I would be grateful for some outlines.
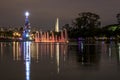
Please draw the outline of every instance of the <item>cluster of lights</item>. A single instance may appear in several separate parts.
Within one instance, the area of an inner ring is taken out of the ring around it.
[[[13,35],[13,36],[17,37],[15,36],[19,37],[22,35],[18,32],[14,32]]]

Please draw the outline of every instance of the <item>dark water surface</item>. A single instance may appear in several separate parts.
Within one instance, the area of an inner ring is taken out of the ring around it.
[[[120,80],[120,43],[110,42],[111,43],[99,42],[95,41],[97,42],[90,44],[84,42],[72,43],[65,44],[63,43],[43,43],[25,42],[0,42],[0,80]]]

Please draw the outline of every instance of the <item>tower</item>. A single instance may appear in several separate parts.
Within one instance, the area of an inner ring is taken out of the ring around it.
[[[59,21],[58,17],[56,23],[55,28],[55,32],[59,32]]]
[[[29,12],[27,12],[29,11],[25,12],[25,23],[23,33],[23,40],[30,40],[30,23],[28,18],[29,16]]]

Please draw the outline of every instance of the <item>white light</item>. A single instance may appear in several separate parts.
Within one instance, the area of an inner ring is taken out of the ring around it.
[[[29,16],[29,12],[27,12],[29,11],[25,12],[25,16],[29,17],[27,16]]]
[[[26,34],[26,37],[29,37],[29,34]]]

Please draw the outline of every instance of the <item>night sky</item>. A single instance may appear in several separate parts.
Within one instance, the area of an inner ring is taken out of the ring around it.
[[[61,26],[65,24],[65,23],[69,23],[78,16],[78,13],[85,12],[92,12],[97,14],[100,15],[102,23],[102,25],[113,24],[113,23],[117,23],[116,16],[117,13],[120,13],[120,0],[1,0],[0,3],[0,25],[24,25],[24,20],[25,16],[24,15],[25,11],[29,11],[30,13],[30,18],[31,26],[39,26],[40,28],[49,29],[49,28],[54,26],[55,24],[56,18],[59,17]]]

